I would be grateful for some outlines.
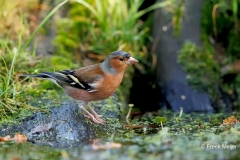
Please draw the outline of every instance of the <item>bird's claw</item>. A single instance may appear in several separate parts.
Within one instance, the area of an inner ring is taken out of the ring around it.
[[[100,122],[102,123],[100,124],[105,124],[106,123],[103,119],[102,120],[98,114],[98,117],[94,117]]]
[[[100,118],[99,117],[95,117],[92,115],[88,115],[84,114],[84,117],[89,119],[93,121],[94,123],[101,124],[105,124],[106,122]]]
[[[78,106],[85,112],[84,117],[85,117],[93,121],[94,123],[99,124],[105,124],[106,123],[103,119],[99,118],[102,116],[100,115],[99,115],[89,106],[88,106],[90,110],[92,113],[92,114],[83,107],[85,106]]]
[[[105,122],[102,118],[101,120],[102,115],[98,115],[94,110],[93,108],[88,105],[88,107],[92,113],[94,117],[97,121],[101,122],[101,124],[105,124]]]

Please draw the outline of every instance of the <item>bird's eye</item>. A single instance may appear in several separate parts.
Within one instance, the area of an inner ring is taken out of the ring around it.
[[[120,61],[123,61],[125,59],[123,58],[119,58]]]

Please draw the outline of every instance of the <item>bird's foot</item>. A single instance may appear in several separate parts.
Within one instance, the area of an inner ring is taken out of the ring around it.
[[[91,111],[93,114],[92,114],[83,107],[85,106],[78,106],[87,114],[84,114],[84,118],[85,117],[89,119],[93,122],[97,124],[105,124],[105,121],[100,118],[101,116],[102,115],[98,115],[90,106],[88,106]]]
[[[89,108],[93,114],[95,118],[103,124],[107,123],[102,119],[101,120],[102,115],[98,115],[93,109],[94,108],[92,108],[88,105]]]
[[[96,118],[91,114],[92,115],[84,114],[84,117],[89,119],[93,122],[97,124],[105,124],[105,121],[100,119],[100,120]]]
[[[96,115],[98,116],[94,115],[91,114],[91,116],[87,115],[85,115],[83,116],[91,120],[96,123],[101,124],[105,124],[106,122],[102,119],[99,117],[102,115]]]
[[[101,121],[101,124],[105,124],[106,123],[103,119],[99,118],[102,116],[97,114],[93,116],[96,118],[100,123]]]

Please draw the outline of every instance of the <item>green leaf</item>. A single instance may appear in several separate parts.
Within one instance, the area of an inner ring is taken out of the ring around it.
[[[155,120],[156,123],[161,123],[162,121],[162,123],[167,121],[167,118],[165,117],[156,117]]]

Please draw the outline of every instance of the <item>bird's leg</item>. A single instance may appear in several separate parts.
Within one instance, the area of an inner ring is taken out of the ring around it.
[[[82,104],[80,104],[82,105],[78,104],[79,108],[83,110],[86,114],[87,115],[83,115],[93,121],[94,123],[99,124],[105,124],[101,121],[100,121],[93,116],[95,115],[93,115],[86,110]]]
[[[91,111],[96,119],[104,124],[105,122],[102,118],[101,120],[101,115],[99,115],[95,112],[93,108],[88,105],[88,107]]]

